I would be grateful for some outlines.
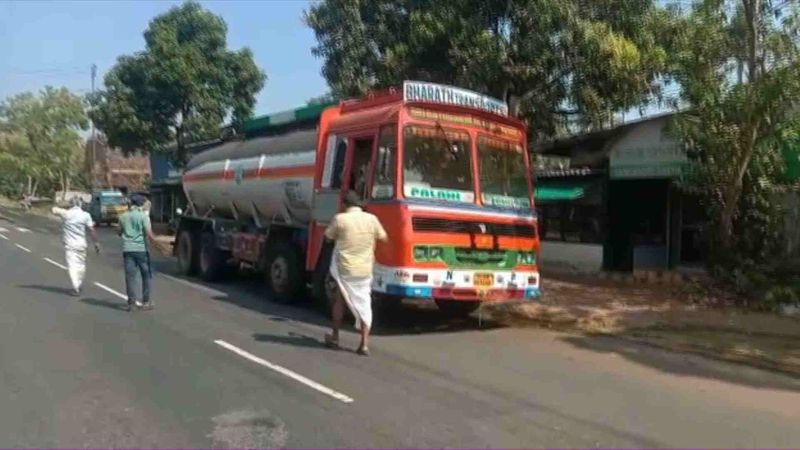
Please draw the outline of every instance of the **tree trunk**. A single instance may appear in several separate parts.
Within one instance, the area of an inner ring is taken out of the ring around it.
[[[61,190],[62,190],[61,200],[62,202],[66,201],[67,195],[70,188],[70,181],[69,176],[66,172],[61,172],[60,177]]]
[[[521,101],[520,103],[520,98],[512,94],[507,95],[508,101],[509,115],[518,118],[519,114],[520,107]]]
[[[64,202],[66,197],[65,178],[65,176],[63,172],[59,172],[59,186],[61,190],[61,195],[59,200],[57,197],[56,201]]]
[[[733,243],[733,220],[738,208],[742,190],[744,178],[755,150],[757,142],[757,130],[753,126],[746,137],[747,141],[741,160],[736,169],[735,177],[723,193],[723,207],[720,213],[720,242],[723,251],[728,251]]]
[[[760,7],[761,0],[742,0],[746,23],[747,31],[747,50],[748,82],[756,82],[759,76],[758,71],[758,35],[760,14],[761,6]]]
[[[176,162],[180,168],[185,167],[187,162],[186,147],[183,137],[183,127],[176,127],[176,151],[175,158]]]

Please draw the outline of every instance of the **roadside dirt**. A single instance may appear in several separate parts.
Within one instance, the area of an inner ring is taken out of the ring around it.
[[[675,287],[634,284],[569,275],[552,274],[543,278],[543,296],[541,301],[532,304],[499,306],[484,309],[484,316],[511,326],[536,326],[576,332],[588,335],[610,335],[680,352],[696,353],[715,358],[783,372],[800,377],[800,318],[752,312],[732,307],[719,308],[709,307],[697,302],[696,291],[689,286]]]

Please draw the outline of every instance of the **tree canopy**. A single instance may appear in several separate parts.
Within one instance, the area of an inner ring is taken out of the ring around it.
[[[78,178],[83,161],[82,140],[79,131],[87,129],[88,119],[85,113],[83,99],[64,88],[54,88],[48,86],[37,95],[28,92],[14,96],[0,104],[0,164],[8,177],[5,181],[7,193],[36,195],[38,188],[44,186],[50,191],[56,186],[65,191],[70,190],[70,184]]]
[[[682,18],[676,34],[673,73],[681,88],[686,110],[676,121],[676,129],[697,161],[694,184],[703,193],[710,217],[710,233],[714,240],[714,254],[742,262],[745,257],[763,261],[774,257],[780,222],[774,192],[784,170],[781,153],[787,141],[798,136],[797,104],[800,99],[800,26],[797,2],[761,0],[701,0],[694,4],[688,15]]]
[[[667,57],[664,43],[669,40],[668,30],[661,26],[667,13],[649,0],[323,0],[306,10],[305,21],[316,33],[317,45],[312,52],[324,60],[323,73],[336,96],[361,95],[372,89],[397,85],[405,79],[441,82],[474,89],[508,101],[511,112],[529,120],[536,137],[551,137],[569,123],[602,124],[614,112],[641,105],[659,92],[659,76],[666,69]]]
[[[182,166],[188,159],[186,146],[189,142],[216,136],[224,120],[229,116],[237,127],[252,114],[256,95],[264,85],[267,76],[255,65],[252,53],[247,47],[233,52],[227,48],[227,27],[223,19],[204,9],[197,2],[189,1],[153,19],[144,33],[146,47],[144,51],[119,58],[116,64],[104,77],[105,88],[92,98],[93,109],[91,115],[112,146],[121,148],[125,152],[174,149],[174,160]]]

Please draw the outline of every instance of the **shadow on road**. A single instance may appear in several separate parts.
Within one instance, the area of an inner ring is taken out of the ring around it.
[[[314,338],[293,332],[290,332],[286,335],[278,335],[262,333],[253,333],[253,339],[259,342],[282,344],[298,347],[315,348],[325,348],[323,342]]]
[[[465,331],[490,330],[506,327],[499,322],[479,319],[476,314],[466,317],[455,318],[442,314],[436,307],[429,302],[405,301],[403,304],[388,311],[376,310],[372,334],[384,336],[415,334],[448,333]]]
[[[669,374],[713,379],[752,387],[776,389],[796,392],[800,392],[800,380],[781,374],[771,373],[734,363],[720,362],[699,356],[672,352],[644,344],[641,344],[618,338],[601,336],[568,336],[561,339],[581,349],[604,353],[614,353],[636,363],[653,368]]]
[[[309,294],[304,300],[294,304],[283,304],[268,300],[262,278],[259,274],[246,272],[231,276],[222,283],[206,283],[197,279],[183,276],[176,273],[174,261],[160,257],[154,259],[152,263],[155,271],[173,276],[223,292],[226,296],[217,296],[211,297],[216,301],[228,303],[266,315],[271,316],[269,320],[291,320],[324,327],[330,326],[330,319]],[[385,336],[489,330],[505,327],[501,322],[479,319],[476,314],[462,318],[452,318],[441,313],[431,301],[414,301],[385,311],[375,308],[372,335]],[[352,329],[354,321],[350,318],[345,318],[345,327]]]
[[[90,298],[82,298],[80,301],[89,305],[103,307],[115,310],[127,312],[127,304],[122,302],[118,302],[106,300]]]
[[[27,289],[37,290],[47,292],[59,294],[67,296],[71,296],[72,289],[64,287],[51,286],[37,285],[19,285],[16,287]]]

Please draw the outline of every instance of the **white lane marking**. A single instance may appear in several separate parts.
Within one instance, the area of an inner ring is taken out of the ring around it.
[[[22,227],[15,227],[18,231],[22,233],[26,233],[30,232],[30,230],[26,228]]]
[[[127,301],[127,296],[103,284],[98,282],[94,282],[94,285],[118,297]]]
[[[4,233],[9,231],[8,229],[4,227],[0,227],[0,233]]]
[[[185,285],[214,296],[223,297],[227,298],[227,294],[223,292],[204,286],[187,281],[167,274],[161,273],[162,276],[177,283]]]
[[[15,244],[18,248],[26,252],[31,253],[31,250],[19,244]]]
[[[4,240],[8,240],[10,239],[6,236],[2,234],[0,234],[0,238],[2,238]]]
[[[49,258],[45,257],[43,259],[51,264],[64,270],[68,270],[69,269],[65,266]]]
[[[329,388],[306,377],[288,369],[263,359],[222,340],[214,340],[216,344],[256,363],[288,377],[318,391],[345,403],[353,403],[354,399],[344,394]]]

